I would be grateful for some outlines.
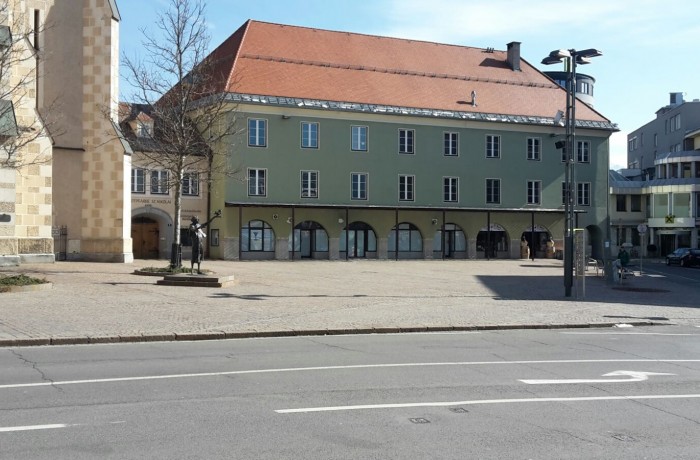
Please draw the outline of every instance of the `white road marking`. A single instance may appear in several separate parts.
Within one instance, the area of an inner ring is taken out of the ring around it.
[[[567,402],[610,401],[617,401],[621,400],[628,401],[662,399],[681,399],[700,398],[700,394],[679,394],[675,395],[641,395],[619,396],[583,397],[561,397],[539,398],[509,399],[481,400],[454,401],[446,402],[433,402],[411,403],[335,406],[275,410],[276,413],[284,414],[295,413],[304,413],[338,411],[379,409],[409,408],[420,407],[441,407],[471,405],[526,403]]]
[[[162,375],[75,380],[55,381],[47,381],[32,383],[25,383],[0,385],[0,389],[73,385],[156,380],[186,378],[212,377],[219,376],[276,373],[356,369],[389,368],[418,367],[501,365],[541,364],[610,363],[689,363],[700,362],[700,359],[593,359],[587,360],[539,360],[505,361],[460,362],[408,363],[371,364],[355,365],[288,368],[281,368],[200,373]]]
[[[64,424],[47,424],[45,425],[34,425],[26,426],[4,427],[0,427],[0,432],[10,432],[23,431],[38,430],[53,429],[70,427],[76,425]]]
[[[664,373],[629,371],[620,370],[604,374],[603,377],[608,377],[625,376],[625,378],[613,379],[540,379],[518,380],[521,382],[528,384],[568,384],[591,383],[621,383],[636,382],[648,380],[650,375],[675,375],[677,374]]]
[[[560,332],[560,334],[571,335],[637,335],[660,336],[700,336],[700,334],[684,333],[666,333],[644,332]]]
[[[85,424],[45,424],[43,425],[32,425],[24,426],[4,427],[0,427],[0,433],[5,432],[30,431],[35,430],[57,429],[60,428],[66,428],[70,427],[81,426]],[[123,424],[127,422],[123,421],[114,421],[112,422],[108,422],[109,425],[118,424]]]

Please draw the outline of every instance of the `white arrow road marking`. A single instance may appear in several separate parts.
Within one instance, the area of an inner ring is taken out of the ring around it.
[[[565,364],[588,363],[687,363],[700,362],[700,359],[583,359],[581,360],[535,360],[513,361],[486,361],[464,362],[391,363],[383,364],[369,364],[296,368],[280,368],[200,373],[108,378],[98,379],[51,381],[46,381],[31,383],[5,384],[0,385],[0,390],[33,387],[40,387],[91,384],[143,381],[168,379],[197,378],[220,376],[256,374],[320,371],[355,369],[365,369],[423,367],[456,366],[510,365],[531,364]]]
[[[677,374],[649,372],[629,371],[621,370],[602,375],[606,377],[624,376],[627,378],[613,379],[542,379],[518,380],[527,384],[565,384],[588,383],[621,383],[636,382],[648,380],[649,376],[654,375],[675,375]]]

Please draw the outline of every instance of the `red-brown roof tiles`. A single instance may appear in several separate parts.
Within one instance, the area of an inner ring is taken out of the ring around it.
[[[216,63],[216,73],[220,76],[218,90],[236,93],[445,110],[550,117],[565,108],[567,92],[524,60],[520,61],[521,72],[512,70],[507,62],[507,52],[419,41],[332,31],[252,21],[248,21],[211,54]],[[581,102],[577,107],[577,119],[605,122],[609,120]],[[471,92],[476,91],[476,106],[472,106]]]

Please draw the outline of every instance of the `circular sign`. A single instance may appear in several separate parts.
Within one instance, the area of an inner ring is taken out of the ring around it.
[[[642,234],[646,233],[648,228],[646,224],[639,224],[637,227],[638,232],[641,234]]]

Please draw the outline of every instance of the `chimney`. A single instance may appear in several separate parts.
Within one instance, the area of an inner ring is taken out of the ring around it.
[[[673,92],[675,93],[670,93],[670,105],[674,106],[682,104],[684,102],[683,97],[683,93],[681,92]]]
[[[521,42],[512,42],[507,44],[507,61],[511,68],[515,71],[521,71],[520,64],[520,46]]]

